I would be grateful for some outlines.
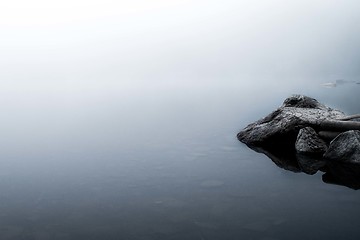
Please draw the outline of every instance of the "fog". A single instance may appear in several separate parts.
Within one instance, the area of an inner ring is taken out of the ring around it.
[[[358,1],[231,1],[142,1],[63,1],[54,3],[47,1],[7,1],[0,4],[0,106],[8,112],[13,112],[30,121],[34,111],[41,115],[41,111],[51,109],[55,112],[83,109],[106,106],[117,101],[126,106],[126,102],[142,104],[162,95],[162,99],[175,98],[192,101],[195,96],[207,96],[208,92],[218,91],[224,93],[234,91],[244,94],[265,89],[281,89],[284,85],[328,82],[339,78],[359,80],[359,49],[360,36],[357,25],[360,20]],[[13,118],[3,112],[8,122],[13,122]]]
[[[53,2],[37,0],[33,1],[3,1],[0,6],[0,105],[2,109],[3,132],[13,137],[17,134],[27,141],[40,133],[58,131],[70,128],[87,131],[91,128],[90,121],[97,127],[105,119],[121,120],[127,129],[145,116],[159,122],[165,112],[176,117],[180,114],[173,109],[188,109],[188,114],[200,108],[224,108],[217,99],[227,99],[234,102],[233,108],[247,97],[255,101],[253,92],[270,96],[282,89],[286,92],[299,86],[332,81],[339,78],[359,80],[359,49],[360,36],[357,25],[360,20],[358,1],[213,1],[109,1],[69,1]]]
[[[236,134],[239,129],[273,110],[291,93],[307,94],[350,113],[359,113],[360,47],[360,2],[353,0],[304,0],[300,1],[270,0],[245,1],[241,0],[152,0],[117,1],[113,0],[12,0],[0,2],[0,195],[2,200],[0,205],[1,239],[119,239],[306,239],[315,235],[319,238],[344,237],[342,232],[358,234],[357,221],[348,221],[359,217],[358,196],[353,192],[322,186],[319,173],[311,177],[280,170],[269,159],[248,149],[237,141]],[[352,82],[330,88],[324,88],[321,83],[334,83],[338,78]],[[304,221],[313,218],[317,223]]]
[[[355,1],[229,1],[158,1],[62,1],[56,4],[38,0],[36,1],[9,1],[1,4],[0,16],[1,38],[1,69],[2,89],[17,85],[17,89],[23,87],[40,88],[45,91],[52,87],[60,91],[64,88],[80,89],[85,85],[91,85],[97,88],[109,84],[131,86],[139,81],[143,84],[152,84],[168,82],[181,82],[188,85],[199,81],[246,81],[246,76],[273,77],[286,82],[286,77],[300,76],[305,77],[314,76],[318,77],[339,78],[358,75],[359,33],[357,26],[360,17],[358,13],[359,3]]]

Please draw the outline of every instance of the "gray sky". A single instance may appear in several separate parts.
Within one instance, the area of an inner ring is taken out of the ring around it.
[[[129,94],[134,93],[127,90],[142,86],[163,86],[167,84],[201,84],[216,81],[243,81],[248,76],[266,77],[286,81],[289,76],[309,76],[333,79],[359,75],[359,42],[360,2],[355,0],[338,1],[334,0],[305,0],[297,1],[275,0],[226,0],[220,1],[206,0],[146,0],[125,1],[105,0],[67,0],[59,1],[33,0],[14,0],[0,2],[0,64],[1,94],[24,94],[30,89],[36,92],[59,92],[64,91],[87,92],[117,89],[125,89]]]

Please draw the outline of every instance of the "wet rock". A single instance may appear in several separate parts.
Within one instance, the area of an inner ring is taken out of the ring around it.
[[[294,144],[296,140],[299,130],[305,127],[311,126],[312,127],[321,125],[322,122],[326,120],[332,120],[345,117],[345,114],[341,111],[330,108],[309,97],[300,95],[294,95],[294,96],[287,98],[282,105],[282,106],[264,118],[250,124],[237,134],[238,139],[242,142],[248,145],[262,146],[275,143],[282,144]]]
[[[349,163],[360,164],[360,131],[356,130],[351,130],[340,134],[331,142],[328,149],[324,155],[324,159],[340,162]]]
[[[332,141],[335,137],[336,137],[342,132],[330,131],[319,131],[318,134],[321,139],[323,139],[328,142]]]
[[[301,154],[312,155],[321,155],[327,151],[327,146],[325,141],[321,139],[314,129],[310,127],[308,127],[300,129],[295,145],[295,148],[297,152]]]
[[[264,118],[250,124],[237,134],[238,139],[255,151],[265,154],[279,167],[294,172],[303,172],[309,174],[314,174],[319,170],[325,172],[323,176],[324,182],[333,183],[350,187],[354,189],[360,189],[360,114],[346,116],[343,112],[328,107],[320,103],[315,99],[300,95],[296,95],[287,98],[281,106]]]

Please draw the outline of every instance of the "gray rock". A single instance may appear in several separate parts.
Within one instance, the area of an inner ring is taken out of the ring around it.
[[[242,142],[246,144],[252,149],[266,155],[278,166],[287,170],[295,172],[304,172],[308,174],[314,174],[319,171],[325,172],[323,179],[324,182],[342,185],[355,189],[360,189],[360,114],[347,116],[340,111],[328,107],[320,103],[315,99],[299,95],[295,95],[287,98],[281,106],[264,118],[250,124],[238,133],[237,137]]]
[[[339,162],[350,163],[360,164],[360,131],[356,130],[351,130],[340,134],[331,142],[327,151],[325,152],[324,157],[325,159]]]
[[[264,118],[253,123],[244,128],[237,136],[240,141],[248,145],[260,146],[282,141],[290,144],[294,144],[299,131],[301,129],[308,126],[319,126],[325,121],[333,120],[345,117],[345,114],[341,111],[330,108],[309,97],[300,95],[295,95],[286,99],[281,107],[276,110]]]
[[[320,155],[324,154],[327,150],[327,146],[324,140],[321,139],[318,135],[313,128],[309,127],[305,127],[307,128],[303,128],[299,131],[295,145],[295,148],[298,153],[310,155]]]

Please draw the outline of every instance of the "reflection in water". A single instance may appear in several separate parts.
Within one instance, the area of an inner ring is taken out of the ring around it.
[[[322,176],[323,181],[327,183],[342,185],[349,187],[353,189],[360,189],[360,166],[355,164],[348,164],[332,163],[328,163],[327,165],[327,169],[326,173]]]
[[[290,148],[286,147],[271,146],[266,148],[256,147],[251,147],[254,151],[265,154],[267,156],[279,167],[289,171],[296,172],[303,172],[307,174],[312,175],[319,171],[324,172],[322,179],[325,183],[341,185],[357,190],[360,189],[360,167],[359,165],[347,163],[347,164],[328,161],[323,160],[321,157],[316,157],[299,154],[296,153],[295,149]]]

